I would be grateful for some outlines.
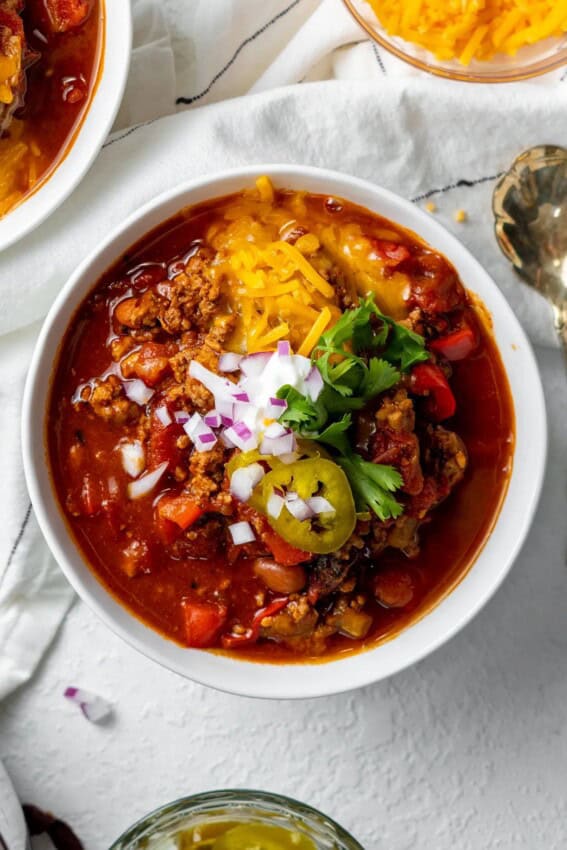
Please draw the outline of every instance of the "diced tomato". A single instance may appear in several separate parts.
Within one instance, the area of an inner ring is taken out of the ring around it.
[[[206,508],[196,503],[194,499],[184,492],[176,496],[170,496],[166,495],[160,499],[157,508],[158,515],[162,518],[174,523],[180,528],[184,530],[194,523],[205,512]]]
[[[289,597],[285,596],[274,599],[267,605],[257,611],[253,618],[251,627],[242,634],[226,634],[221,637],[221,643],[225,649],[240,648],[253,644],[258,640],[262,621],[267,617],[274,615],[283,609],[289,601]]]
[[[429,395],[426,405],[426,411],[434,421],[441,421],[454,415],[456,408],[456,401],[445,375],[439,367],[431,363],[421,363],[413,368],[411,375],[411,391],[417,395]]]
[[[82,25],[88,16],[91,10],[92,0],[44,0],[45,6],[48,12],[52,28],[56,32],[61,33]]]
[[[166,518],[159,515],[158,512],[156,519],[156,526],[158,535],[163,544],[168,546],[180,537],[182,530],[177,524]]]
[[[154,409],[151,414],[150,425],[150,432],[148,450],[148,469],[154,469],[166,461],[171,472],[180,464],[182,457],[182,451],[177,445],[178,438],[184,434],[182,426],[172,420],[171,424],[165,426],[157,416]],[[155,407],[160,407],[159,402]]]
[[[262,539],[271,552],[276,562],[284,566],[293,566],[311,560],[314,556],[310,553],[295,547],[287,542],[282,538],[271,528],[266,528],[261,534]]]
[[[472,328],[466,325],[461,328],[446,335],[433,340],[430,344],[430,349],[436,353],[441,355],[450,361],[457,361],[466,358],[477,346],[477,338]]]
[[[198,602],[183,598],[181,604],[185,630],[185,637],[188,647],[203,648],[212,646],[226,622],[228,611],[226,606],[214,603]]]
[[[393,268],[399,265],[411,256],[409,249],[404,244],[375,239],[371,239],[374,253],[378,256],[383,263],[389,267]]]

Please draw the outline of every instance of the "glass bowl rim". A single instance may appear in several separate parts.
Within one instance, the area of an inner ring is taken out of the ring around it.
[[[121,833],[119,837],[110,845],[109,850],[128,850],[134,841],[141,837],[152,821],[168,813],[174,813],[179,810],[190,809],[206,803],[230,803],[238,805],[257,803],[261,806],[278,806],[296,815],[319,818],[322,824],[334,833],[333,837],[339,840],[345,846],[340,850],[365,850],[358,840],[337,822],[315,807],[283,794],[252,789],[229,788],[207,791],[181,797],[157,807],[143,816]]]
[[[512,83],[535,78],[558,69],[567,65],[567,47],[560,50],[553,59],[537,61],[523,67],[514,69],[509,72],[479,73],[468,70],[463,66],[462,72],[458,69],[450,70],[445,67],[424,61],[410,54],[376,31],[372,25],[364,18],[355,5],[355,0],[342,0],[348,11],[369,36],[375,42],[397,58],[418,69],[438,77],[455,81],[471,83]]]

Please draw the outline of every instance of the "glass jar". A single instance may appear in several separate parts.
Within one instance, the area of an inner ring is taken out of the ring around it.
[[[325,815],[313,808],[290,798],[260,791],[236,790],[223,790],[204,793],[179,799],[156,810],[144,817],[131,827],[112,845],[111,850],[176,850],[180,834],[204,824],[228,822],[234,824],[240,822],[253,822],[283,827],[303,834],[313,841],[318,850],[365,850],[362,846],[339,825]]]

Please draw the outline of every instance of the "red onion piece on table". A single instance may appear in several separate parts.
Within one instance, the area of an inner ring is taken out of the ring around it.
[[[100,723],[109,717],[112,713],[112,707],[110,703],[101,697],[83,689],[71,686],[68,686],[64,692],[64,697],[78,705],[86,719],[93,723]]]

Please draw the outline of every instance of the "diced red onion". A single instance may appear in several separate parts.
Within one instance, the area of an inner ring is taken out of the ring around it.
[[[290,453],[294,451],[296,444],[294,433],[287,432],[282,436],[275,438],[264,437],[260,446],[260,454],[273,455],[279,457]]]
[[[232,449],[236,448],[235,444],[230,439],[227,435],[227,431],[221,431],[219,435],[220,442],[227,448]]]
[[[242,521],[228,526],[234,545],[241,545],[255,541],[256,538],[253,530],[250,524],[246,521]]]
[[[231,352],[227,352],[220,355],[218,366],[220,371],[225,372],[233,372],[238,370],[240,363],[243,358],[241,355]]]
[[[289,499],[290,494],[288,493],[285,502],[287,509],[294,517],[300,521],[304,521],[313,517],[314,513],[306,501],[300,498],[295,493],[296,499]]]
[[[236,469],[233,473],[230,480],[230,491],[235,498],[242,502],[246,502],[250,499],[253,490],[259,483],[265,475],[265,471],[259,463],[251,463],[253,464]]]
[[[150,388],[140,379],[131,379],[133,380],[123,381],[124,391],[127,397],[132,401],[141,406],[145,406],[154,394],[154,390]]]
[[[252,450],[257,448],[258,442],[256,437],[244,422],[235,422],[234,425],[226,429],[224,433],[233,444],[243,452]]]
[[[322,376],[316,365],[313,365],[309,373],[305,379],[305,388],[310,399],[313,401],[317,400],[323,388],[324,384]]]
[[[336,513],[336,510],[328,500],[320,496],[315,496],[305,500],[310,508],[315,514],[330,513]]]
[[[275,519],[278,519],[280,515],[284,505],[284,498],[274,491],[269,497],[267,503],[267,512],[269,516]]]
[[[128,483],[128,497],[133,500],[143,497],[152,491],[162,477],[168,466],[168,462],[165,461],[153,470],[149,472],[132,482]]]
[[[243,391],[236,391],[238,392],[233,392],[233,396],[235,400],[239,402],[250,403],[250,399],[248,393],[247,393]]]
[[[270,439],[278,438],[290,432],[284,426],[277,422],[273,422],[265,428],[264,432],[264,436]]]
[[[287,401],[284,399],[275,398],[271,397],[265,409],[265,417],[268,418],[278,419],[287,408]]]
[[[193,378],[201,383],[216,397],[226,398],[230,396],[234,388],[234,384],[226,379],[214,373],[209,370],[196,360],[192,360],[189,365],[189,375]],[[216,404],[217,409],[219,404]]]
[[[188,413],[184,411],[176,411],[174,414],[175,421],[179,424],[183,425],[188,422],[190,417]]]
[[[223,423],[225,426],[229,426],[233,424],[235,418],[234,413],[234,400],[232,397],[220,398],[215,396],[215,411],[219,413],[223,419]]]
[[[158,419],[165,427],[169,426],[172,422],[172,420],[168,410],[165,405],[161,405],[155,409],[155,414]]]
[[[141,474],[145,467],[145,453],[143,445],[140,441],[136,440],[131,442],[125,441],[120,443],[119,447],[120,449],[123,469],[130,477],[135,478]]]
[[[202,427],[203,423],[203,420],[199,413],[194,413],[188,420],[188,421],[183,424],[183,428],[188,436],[192,439],[198,429]]]
[[[257,408],[253,405],[244,401],[239,401],[234,405],[233,418],[234,422],[239,422],[244,420],[251,415],[256,419]]]
[[[86,719],[93,723],[100,723],[112,714],[112,706],[108,701],[86,690],[74,687],[67,687],[63,696],[78,705]]]
[[[223,423],[223,418],[219,412],[215,410],[208,412],[204,417],[204,421],[209,427],[214,428],[219,428]]]
[[[260,375],[271,358],[272,356],[272,352],[257,352],[247,356],[241,360],[240,365],[241,372],[248,377],[256,377]]]
[[[277,346],[277,354],[281,357],[291,356],[291,347],[289,341],[285,340],[286,341],[278,341]]]
[[[187,423],[183,426],[185,431],[192,441],[197,451],[202,452],[211,450],[217,442],[217,438],[209,426],[199,414],[195,413]]]

